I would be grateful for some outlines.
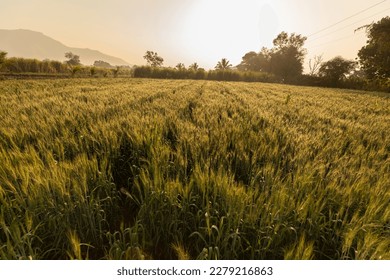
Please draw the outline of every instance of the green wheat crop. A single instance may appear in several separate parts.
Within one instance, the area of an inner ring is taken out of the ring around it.
[[[390,259],[390,104],[388,95],[379,93],[268,84],[180,80],[106,79],[102,78],[29,81],[0,81],[0,259]]]

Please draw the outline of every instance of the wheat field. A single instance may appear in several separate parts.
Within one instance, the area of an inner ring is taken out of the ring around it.
[[[390,106],[388,94],[380,93],[256,83],[174,80],[93,78],[89,79],[71,79],[0,81],[0,259],[323,259],[390,259]]]

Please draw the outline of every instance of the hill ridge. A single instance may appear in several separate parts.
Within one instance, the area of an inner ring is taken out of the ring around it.
[[[80,56],[81,63],[85,65],[92,65],[97,60],[102,60],[107,62],[114,66],[128,66],[131,64],[120,58],[106,54],[98,50],[92,49],[88,47],[84,48],[70,47],[57,40],[50,37],[41,32],[22,28],[18,29],[0,29],[0,50],[7,52],[9,57],[15,57],[34,58],[42,60],[45,59],[64,61],[66,52],[71,52]]]

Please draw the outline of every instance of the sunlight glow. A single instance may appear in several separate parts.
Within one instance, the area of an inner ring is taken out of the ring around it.
[[[353,32],[360,26],[376,21],[389,14],[390,1],[386,1],[368,10],[366,9],[383,0],[350,0],[346,1],[332,0],[327,1],[317,0],[162,0],[82,0],[1,0],[0,11],[0,29],[27,29],[39,32],[70,47],[90,48],[123,59],[132,65],[145,65],[143,56],[147,50],[155,51],[164,58],[164,66],[173,67],[179,63],[184,63],[186,67],[195,62],[205,69],[212,69],[222,58],[226,58],[234,65],[239,64],[246,53],[252,51],[259,52],[263,46],[271,49],[273,40],[281,32],[296,33],[305,36],[317,33],[306,41],[305,46],[308,50],[307,59],[323,53],[325,61],[337,55],[350,59],[355,58],[359,49],[365,44],[365,32]],[[348,18],[352,19],[336,25],[325,32],[317,32],[328,26]]]
[[[277,25],[277,20],[276,15],[266,1],[251,0],[239,1],[214,0],[212,1],[200,0],[193,5],[186,15],[183,15],[182,24],[180,29],[181,45],[184,51],[192,56],[196,55],[211,67],[210,63],[216,62],[223,57],[229,58],[234,65],[238,64],[242,56],[247,52],[252,50],[259,51],[262,45],[270,42],[276,33]]]

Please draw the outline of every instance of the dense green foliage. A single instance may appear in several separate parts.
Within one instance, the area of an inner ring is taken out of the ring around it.
[[[18,58],[13,57],[9,58],[5,58],[0,72],[23,73],[69,73],[69,66],[64,63],[57,61],[49,61],[51,60],[40,61],[36,59]]]
[[[116,68],[109,63],[101,60],[99,60],[94,62],[93,66],[103,68],[111,69],[112,68]]]
[[[7,259],[244,259],[390,259],[390,134],[390,114],[389,97],[384,94],[267,84],[182,80],[112,79],[70,79],[43,81],[0,81],[0,259]]]
[[[9,74],[16,78],[20,74],[30,74],[33,79],[34,75],[31,74],[43,74],[59,76],[86,77],[90,76],[99,77],[104,77],[111,76],[115,77],[120,76],[132,76],[133,72],[131,68],[119,67],[108,69],[105,67],[85,66],[77,65],[73,66],[68,64],[57,61],[46,60],[42,61],[36,59],[18,58],[13,57],[9,58],[4,57],[3,64],[0,63],[0,77],[5,74]]]
[[[367,27],[368,38],[367,45],[360,50],[358,54],[360,61],[367,75],[371,79],[390,79],[390,45],[389,41],[390,35],[390,17],[385,17],[379,21],[368,26]]]
[[[356,62],[342,58],[340,55],[334,58],[321,64],[319,71],[319,76],[323,78],[324,83],[330,86],[336,87],[341,85],[345,81],[347,77],[356,67]]]
[[[306,37],[293,33],[289,35],[287,32],[281,32],[273,41],[274,47],[270,49],[264,48],[258,53],[254,52],[249,52],[243,56],[242,61],[238,67],[240,69],[246,71],[261,71],[270,73],[280,78],[285,82],[292,82],[297,80],[301,75],[303,71],[303,62],[306,51],[303,47]]]
[[[263,82],[278,82],[277,78],[273,75],[268,73],[260,72],[248,72],[250,71],[243,72],[231,70],[215,70],[205,71],[202,67],[195,70],[191,67],[187,69],[163,68],[159,67],[139,66],[141,67],[135,67],[133,73],[134,77],[139,78],[147,78],[170,79],[183,79],[206,80],[229,81]]]

